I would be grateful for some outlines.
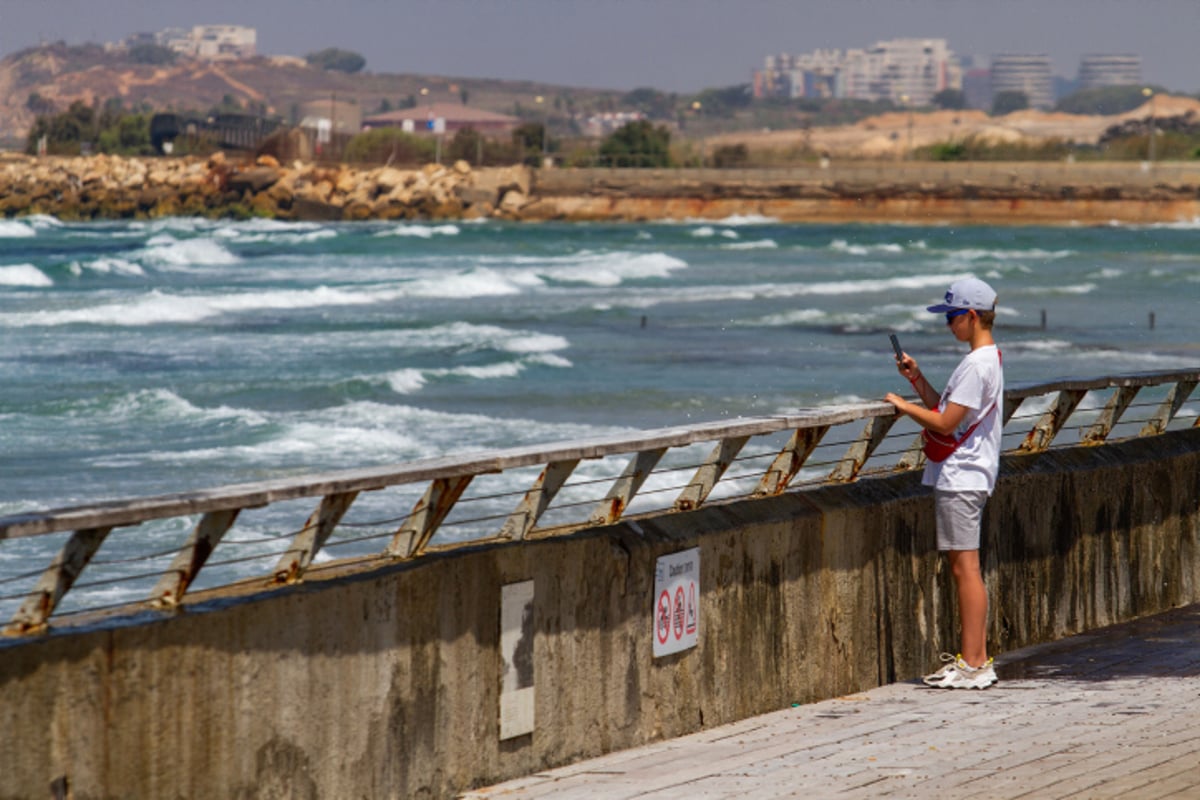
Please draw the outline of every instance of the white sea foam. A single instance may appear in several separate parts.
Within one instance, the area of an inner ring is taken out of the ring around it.
[[[843,239],[835,239],[829,244],[829,249],[838,252],[843,252],[851,255],[864,256],[881,253],[892,254],[903,253],[905,249],[903,245],[896,243],[885,243],[865,245],[861,244],[851,244]]]
[[[622,252],[598,253],[584,251],[568,258],[557,260],[531,270],[536,275],[563,283],[581,283],[600,287],[617,286],[628,280],[639,280],[651,278],[668,278],[672,272],[687,268],[687,262],[664,253],[631,254]]]
[[[503,362],[495,364],[478,366],[465,366],[453,368],[438,372],[448,375],[482,379],[509,378],[517,376],[526,368],[522,362]]]
[[[1098,286],[1094,283],[1084,283],[1080,284],[1057,285],[1047,286],[1032,286],[1027,289],[1028,293],[1037,296],[1071,294],[1087,294],[1095,291]]]
[[[777,218],[751,214],[752,215],[733,215],[719,220],[719,224],[730,226],[747,226],[767,224],[774,224],[778,222]]]
[[[53,280],[38,269],[35,265],[26,263],[6,266],[0,266],[0,286],[41,288],[53,286]]]
[[[142,276],[146,273],[140,265],[121,258],[102,257],[91,261],[83,262],[72,262],[69,268],[73,275],[81,275],[86,271],[104,274],[114,274],[132,276]]]
[[[141,254],[145,260],[164,267],[186,267],[194,265],[228,265],[240,262],[240,258],[213,239],[203,238],[178,240],[168,234],[159,234],[148,240]]]
[[[37,232],[33,226],[24,221],[0,219],[0,238],[27,238],[36,236]]]
[[[43,326],[48,327],[77,324],[132,327],[176,323],[191,323],[228,313],[242,313],[266,310],[285,310],[332,306],[360,305],[378,303],[380,299],[366,293],[356,293],[323,287],[307,290],[282,290],[271,292],[251,292],[221,295],[172,295],[155,290],[146,293],[134,300],[82,308],[0,314],[0,326],[9,327]]]
[[[715,235],[715,229],[711,226],[706,225],[694,229],[691,233],[692,237],[703,238],[709,238]]]
[[[1010,250],[971,248],[946,250],[947,256],[955,259],[972,262],[982,260],[1004,261],[1057,260],[1077,255],[1077,251],[1071,250],[1047,250],[1038,248]]]
[[[377,237],[397,236],[406,237],[415,237],[429,240],[435,236],[454,236],[461,233],[460,228],[454,224],[429,225],[425,224],[403,224],[375,233]]]
[[[569,346],[569,342],[563,337],[551,334],[534,334],[512,333],[508,337],[498,342],[501,349],[515,353],[545,353],[565,349]]]
[[[487,268],[477,268],[466,272],[450,273],[433,277],[418,279],[401,285],[395,291],[395,297],[451,298],[466,299],[470,298],[521,294],[521,285],[498,271]]]
[[[540,353],[526,358],[529,363],[558,368],[569,368],[573,367],[573,363],[568,359],[553,353]]]
[[[721,245],[721,249],[731,250],[778,249],[778,243],[771,239],[764,239],[762,240],[726,243]]]
[[[769,327],[782,327],[796,325],[801,325],[827,322],[830,317],[827,311],[819,309],[795,309],[784,312],[765,316],[757,319],[744,321],[736,324],[740,326]]]
[[[418,392],[428,381],[420,369],[406,368],[389,373],[386,377],[387,382],[391,389],[398,394],[410,394]]]

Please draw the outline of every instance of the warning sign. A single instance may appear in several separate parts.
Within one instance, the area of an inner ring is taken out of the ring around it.
[[[659,657],[694,647],[697,643],[699,624],[699,598],[700,558],[699,547],[660,557],[656,562],[654,595],[656,599],[653,626],[654,631],[653,656]]]

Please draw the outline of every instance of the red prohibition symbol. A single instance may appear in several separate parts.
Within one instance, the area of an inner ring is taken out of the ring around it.
[[[678,640],[682,638],[684,632],[685,622],[685,601],[684,588],[681,586],[677,588],[675,596],[675,606],[673,610],[673,625],[675,638]]]
[[[671,622],[671,608],[670,597],[668,591],[664,590],[658,599],[656,615],[656,635],[660,644],[665,644],[669,637]]]

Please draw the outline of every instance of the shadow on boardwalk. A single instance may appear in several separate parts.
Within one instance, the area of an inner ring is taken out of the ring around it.
[[[783,710],[684,737],[625,751],[469,793],[466,798],[664,798],[682,796],[712,798],[923,798],[945,796],[1014,800],[1018,798],[1200,798],[1200,638],[1199,604],[1056,642],[1026,648],[997,657],[1000,684],[984,692],[929,689],[917,682],[898,683],[864,693]]]

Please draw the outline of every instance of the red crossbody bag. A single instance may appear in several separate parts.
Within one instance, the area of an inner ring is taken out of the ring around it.
[[[923,445],[923,452],[928,460],[938,463],[942,462],[958,449],[984,420],[996,407],[995,402],[975,423],[968,428],[960,438],[956,438],[936,433],[926,429],[922,429]],[[1002,356],[998,350],[998,357],[1002,362]]]

